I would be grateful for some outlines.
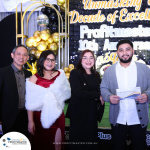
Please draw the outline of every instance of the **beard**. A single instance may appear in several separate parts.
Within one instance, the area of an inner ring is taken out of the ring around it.
[[[120,61],[120,62],[124,63],[128,63],[131,62],[133,56],[133,52],[132,55],[126,60],[124,60],[118,56],[118,57]]]

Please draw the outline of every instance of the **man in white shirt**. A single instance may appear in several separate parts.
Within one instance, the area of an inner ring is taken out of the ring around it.
[[[110,102],[109,120],[111,124],[112,128],[112,142],[113,150],[123,150],[125,149],[127,134],[130,133],[131,139],[135,150],[147,150],[146,139],[146,133],[147,125],[149,121],[149,110],[150,90],[150,69],[146,65],[135,62],[132,59],[133,53],[134,55],[133,43],[129,40],[124,39],[119,41],[117,45],[117,54],[120,61],[108,68],[104,74],[103,79],[101,85],[101,93],[104,101]],[[121,100],[116,91],[118,89],[124,91],[129,89],[133,89],[137,88],[141,89],[141,94],[135,98],[124,98]]]

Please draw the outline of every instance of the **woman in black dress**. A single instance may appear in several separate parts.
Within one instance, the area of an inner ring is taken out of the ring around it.
[[[102,117],[104,109],[104,102],[101,97],[100,94],[100,83],[101,81],[100,76],[98,72],[96,72],[95,64],[95,60],[93,52],[89,50],[85,50],[80,54],[78,64],[76,68],[77,69],[72,70],[70,74],[70,78],[69,78],[71,89],[71,97],[68,108],[66,116],[68,118],[70,118],[70,125],[69,146],[69,150],[98,150],[98,128],[97,119],[100,121]],[[98,105],[100,106],[99,111],[98,109]]]

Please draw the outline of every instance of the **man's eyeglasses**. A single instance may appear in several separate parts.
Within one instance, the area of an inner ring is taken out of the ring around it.
[[[54,63],[55,61],[55,59],[46,58],[47,63],[48,62],[50,62]]]

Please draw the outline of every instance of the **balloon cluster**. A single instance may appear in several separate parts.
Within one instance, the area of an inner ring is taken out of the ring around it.
[[[26,46],[32,49],[29,50],[29,58],[28,63],[34,68],[33,66],[35,62],[40,56],[41,52],[48,49],[51,50],[57,55],[58,51],[58,48],[62,49],[63,46],[64,48],[64,43],[60,42],[60,46],[58,41],[62,39],[59,39],[58,26],[58,18],[57,14],[55,10],[56,9],[59,11],[58,5],[54,4],[52,5],[56,8],[54,9],[48,6],[48,4],[42,8],[41,11],[42,12],[44,16],[39,16],[37,20],[37,23],[41,26],[46,26],[50,29],[46,29],[42,31],[36,31],[34,32],[33,37],[28,38],[26,41]],[[61,15],[63,20],[63,30],[65,30],[65,0],[62,0],[58,3],[60,7],[60,13]],[[31,70],[31,66],[27,65],[24,67]],[[60,27],[61,27],[61,23],[60,22]],[[61,30],[59,31],[62,32]]]
[[[61,44],[59,45],[59,33],[56,33],[58,32],[52,34],[49,29],[46,29],[42,31],[35,31],[33,35],[33,37],[28,38],[26,41],[26,46],[30,48],[33,48],[29,51],[29,55],[34,55],[37,60],[42,52],[43,51],[49,49],[47,50],[52,50],[57,56],[59,46],[61,48],[64,46]]]
[[[53,33],[58,32],[58,17],[56,12],[53,8],[49,7],[48,8],[48,4],[47,6],[43,7],[41,10],[42,13],[48,16],[49,20],[49,24],[47,26],[51,31]],[[60,12],[63,19],[64,21],[65,19],[65,15],[64,14],[65,8],[63,11],[64,6],[63,8],[63,4],[61,9],[61,5],[60,8],[61,12]],[[59,11],[59,9],[57,5],[55,4],[52,5]],[[65,23],[63,26],[64,28]],[[64,0],[62,1],[66,2]]]
[[[25,42],[27,47],[32,48],[29,51],[29,58],[28,62],[30,65],[34,65],[32,64],[36,62],[35,61],[39,58],[41,53],[43,52],[41,51],[48,50],[52,50],[55,54],[56,56],[58,53],[58,48],[62,49],[63,46],[64,48],[64,42],[62,45],[61,41],[59,46],[59,33],[56,32],[52,34],[49,29],[46,29],[42,31],[35,31],[33,35],[33,37],[27,38],[26,42]],[[27,69],[31,69],[31,67],[30,66],[26,64],[25,67]]]
[[[71,70],[75,69],[74,68],[74,65],[73,64],[69,64],[69,66],[68,67],[64,67],[64,71],[66,76],[67,76],[67,79],[69,79],[70,74]]]

